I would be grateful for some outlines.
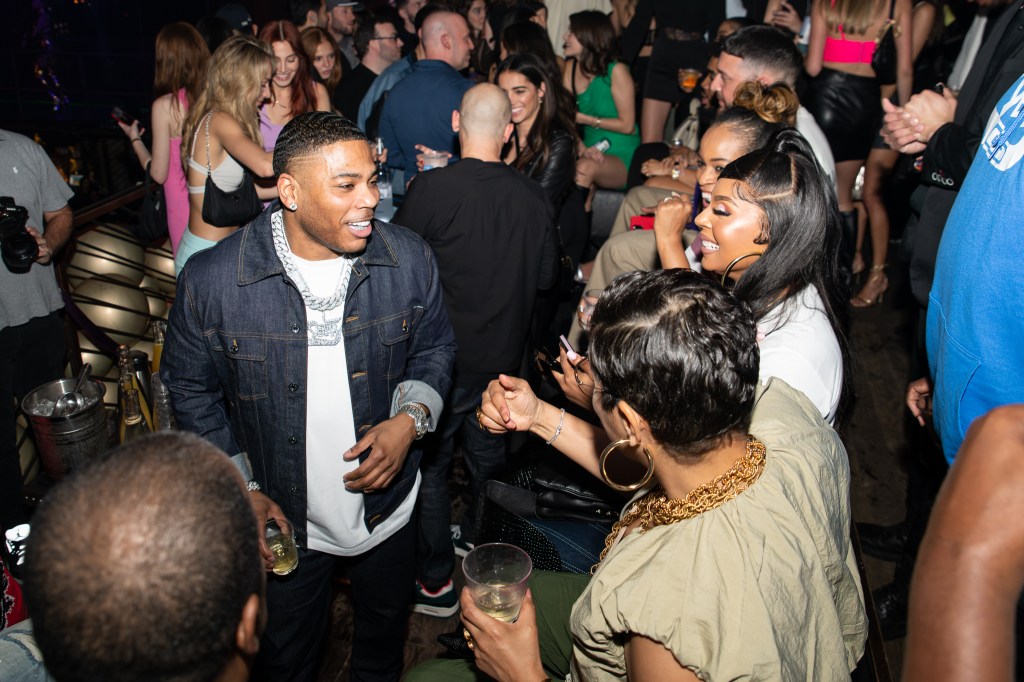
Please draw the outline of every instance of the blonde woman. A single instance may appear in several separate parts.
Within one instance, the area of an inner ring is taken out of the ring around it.
[[[182,162],[185,168],[189,195],[189,222],[175,259],[176,272],[180,272],[187,260],[195,253],[210,247],[236,230],[239,226],[218,227],[205,222],[202,215],[208,171],[218,189],[229,192],[239,189],[245,177],[245,168],[258,177],[273,177],[272,154],[264,150],[259,129],[258,106],[270,96],[270,83],[274,66],[274,57],[270,47],[250,36],[234,36],[220,45],[211,57],[202,91],[191,109],[183,127]],[[276,198],[276,187],[257,189],[261,199]]]

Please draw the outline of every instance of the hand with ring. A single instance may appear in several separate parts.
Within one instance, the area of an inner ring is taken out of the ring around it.
[[[484,675],[499,682],[513,682],[519,680],[542,680],[546,675],[541,658],[535,606],[531,592],[527,592],[519,617],[514,623],[507,623],[497,620],[480,610],[473,602],[468,589],[464,588],[460,596],[461,617],[464,627],[463,635],[469,649],[473,651],[475,665]]]
[[[569,361],[564,349],[560,347],[559,361],[563,371],[551,373],[567,398],[575,404],[588,410],[593,410],[594,381],[590,373],[590,363],[585,357],[578,357],[575,363]]]

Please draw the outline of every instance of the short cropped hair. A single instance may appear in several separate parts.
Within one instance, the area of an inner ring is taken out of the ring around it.
[[[321,0],[290,0],[289,7],[290,20],[297,26],[301,26],[305,24],[309,12],[319,13],[321,5]]]
[[[755,321],[748,306],[716,283],[702,275],[684,269],[625,273],[614,280],[598,301],[591,320],[590,363],[601,386],[599,399],[604,410],[612,410],[619,399],[627,403],[649,422],[652,435],[674,456],[702,455],[718,446],[728,435],[749,429],[759,371],[759,358]]]
[[[365,21],[361,22],[353,38],[354,46],[357,54],[361,59],[367,53],[370,41],[377,36],[377,27],[384,24],[396,26],[395,21],[391,16],[377,16]]]
[[[43,501],[35,514],[26,554],[25,597],[34,621],[35,636],[50,674],[58,681],[111,682],[146,680],[156,682],[197,682],[215,679],[236,650],[236,632],[247,600],[264,589],[264,569],[259,552],[257,522],[239,474],[225,454],[194,434],[170,433],[149,436],[114,450],[109,457],[67,477]]]
[[[279,136],[273,152],[273,168],[275,175],[292,171],[295,160],[308,157],[324,147],[340,142],[357,141],[370,142],[366,136],[355,123],[340,115],[329,112],[316,111],[302,114],[294,118],[284,126]]]
[[[793,42],[791,34],[775,27],[764,25],[755,25],[742,28],[722,40],[722,52],[743,59],[743,68],[750,74],[758,74],[769,71],[781,81],[794,88],[803,70],[803,58]]]
[[[444,2],[428,2],[422,6],[413,19],[414,28],[417,33],[421,30],[426,19],[436,13],[452,13],[459,14],[458,10],[452,5]],[[396,10],[409,1],[407,0],[402,0],[402,5],[396,0]],[[396,19],[395,23],[397,27],[401,23],[401,19]]]

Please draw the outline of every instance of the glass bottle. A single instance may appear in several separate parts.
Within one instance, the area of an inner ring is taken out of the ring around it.
[[[142,417],[139,400],[140,396],[139,392],[133,388],[128,388],[126,392],[125,410],[123,415],[121,429],[121,443],[124,444],[150,433],[150,429],[147,426]]]
[[[122,344],[118,346],[118,362],[120,373],[119,382],[130,381],[129,387],[135,390],[138,394],[138,398],[141,414],[149,429],[153,429],[151,414],[145,395],[141,391],[138,380],[136,376],[129,346]],[[125,408],[125,391],[123,384],[119,391],[119,405],[123,415]]]
[[[177,426],[174,418],[170,398],[169,390],[161,381],[158,373],[154,372],[152,376],[153,408],[153,416],[155,423],[155,432],[165,431],[176,430]]]
[[[377,186],[379,191],[380,201],[375,211],[376,216],[386,221],[390,221],[394,213],[392,180],[391,177],[391,171],[381,159],[384,151],[384,147],[382,139],[378,137],[376,140],[376,146],[377,160],[376,164],[377,172]]]
[[[166,322],[159,320],[154,320],[151,324],[151,329],[153,340],[153,347],[152,370],[154,374],[159,372],[166,332]]]

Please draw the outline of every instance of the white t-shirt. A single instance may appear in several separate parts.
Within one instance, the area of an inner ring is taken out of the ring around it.
[[[823,418],[831,424],[834,422],[843,384],[843,365],[840,347],[825,311],[823,303],[816,287],[808,286],[798,294],[772,310],[757,322],[758,331],[766,336],[760,343],[760,377],[762,385],[772,377],[777,377],[804,394],[819,410]]]
[[[404,526],[411,518],[420,483],[419,476],[410,493],[388,519],[380,523],[371,535],[364,523],[363,493],[345,488],[343,476],[359,466],[359,460],[345,461],[341,455],[356,443],[355,428],[342,329],[344,304],[331,310],[323,312],[306,308],[308,332],[306,454],[308,548],[338,556],[354,556],[365,552],[382,542]],[[331,296],[351,265],[351,259],[341,258],[318,261],[305,261],[292,254],[292,259],[313,295],[323,297]]]
[[[796,127],[798,131],[807,141],[820,165],[835,184],[836,178],[835,161],[828,140],[812,114],[801,105],[796,114]]]

